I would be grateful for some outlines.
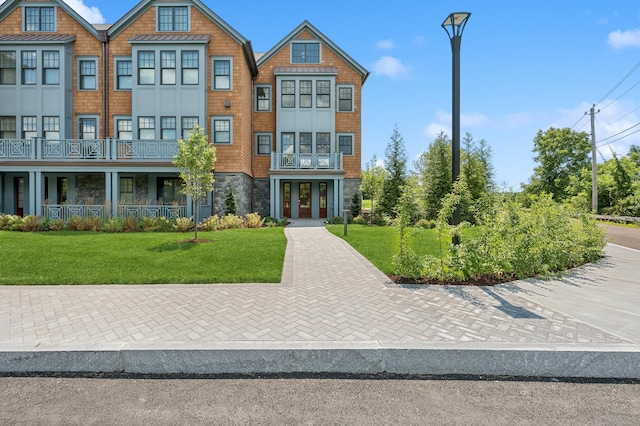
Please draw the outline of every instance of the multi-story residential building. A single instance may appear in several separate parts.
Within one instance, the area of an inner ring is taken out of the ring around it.
[[[360,185],[361,155],[361,89],[369,73],[306,20],[264,55],[254,53],[250,42],[198,0],[142,1],[113,25],[91,25],[60,0],[8,0],[0,6],[0,212],[64,219],[74,215],[125,216],[192,216],[192,203],[180,193],[179,171],[172,163],[179,137],[187,137],[195,124],[203,128],[216,149],[215,188],[201,208],[200,217],[225,213],[225,198],[233,188],[241,214],[257,211],[263,216],[324,218],[341,214]]]

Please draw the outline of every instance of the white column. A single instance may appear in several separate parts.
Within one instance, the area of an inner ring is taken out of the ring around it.
[[[110,172],[111,186],[111,196],[112,202],[111,206],[112,210],[111,211],[112,217],[118,216],[119,191],[119,181],[118,172]]]
[[[42,215],[43,213],[42,209],[43,197],[43,179],[41,170],[40,171],[35,172],[35,198],[34,211],[35,209],[34,215]]]
[[[36,206],[36,189],[35,184],[36,176],[36,172],[28,172],[28,186],[29,196],[24,198],[28,201],[28,209],[25,209],[25,215],[34,215],[36,214],[35,210]]]
[[[105,172],[105,209],[103,213],[106,219],[110,215],[113,204],[114,204],[112,195],[112,172]]]

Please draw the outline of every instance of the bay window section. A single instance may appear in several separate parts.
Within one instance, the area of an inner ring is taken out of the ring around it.
[[[331,104],[330,99],[330,93],[331,85],[329,80],[318,80],[316,83],[316,108],[329,108]]]
[[[161,73],[161,85],[176,85],[176,51],[160,51]]]
[[[36,70],[37,64],[37,56],[35,51],[21,51],[22,71],[22,85],[35,85],[37,82],[37,74]]]
[[[138,117],[138,123],[139,139],[144,140],[151,140],[155,139],[155,117]]]
[[[43,119],[43,137],[46,139],[56,140],[60,138],[60,120],[58,116],[44,116]]]
[[[281,83],[281,108],[295,108],[295,80],[283,80]]]
[[[155,84],[155,52],[151,51],[138,51],[138,83],[141,85],[151,85]]]
[[[312,80],[302,80],[299,82],[300,100],[300,108],[312,108]]]
[[[16,85],[16,51],[0,51],[0,85]]]
[[[318,132],[316,135],[316,153],[321,154],[328,154],[331,152],[330,137],[330,133],[326,132]]]
[[[181,53],[182,59],[182,85],[199,85],[199,56],[197,51],[184,51]]]

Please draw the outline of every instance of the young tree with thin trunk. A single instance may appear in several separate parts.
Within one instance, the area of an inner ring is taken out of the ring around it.
[[[198,240],[198,213],[200,204],[202,199],[206,199],[208,193],[212,191],[214,186],[214,178],[213,171],[216,160],[216,150],[208,141],[203,129],[196,125],[191,131],[190,136],[185,140],[182,139],[178,140],[178,152],[174,159],[173,164],[181,169],[179,177],[183,180],[183,185],[181,189],[182,193],[192,198],[194,205],[194,212],[195,234],[194,240]]]

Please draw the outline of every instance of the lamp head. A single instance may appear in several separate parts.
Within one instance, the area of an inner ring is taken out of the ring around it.
[[[441,26],[446,31],[450,38],[450,39],[457,36],[461,36],[465,26],[471,14],[470,12],[454,12],[449,15],[444,21]]]

